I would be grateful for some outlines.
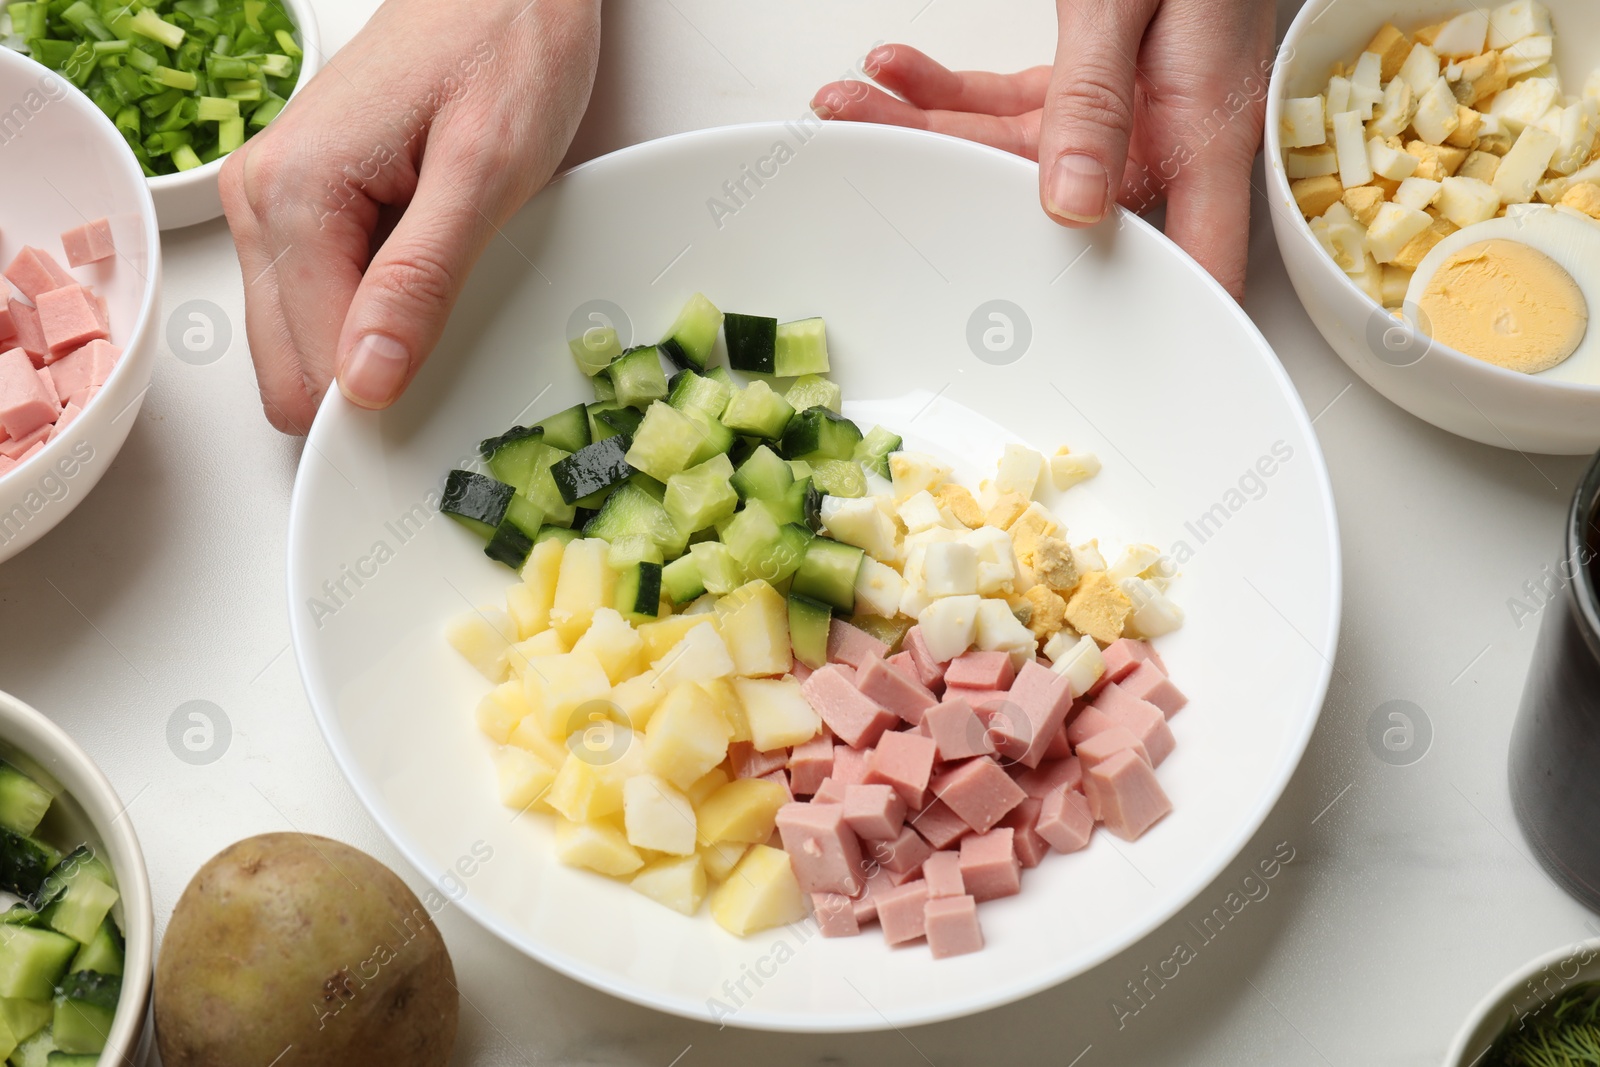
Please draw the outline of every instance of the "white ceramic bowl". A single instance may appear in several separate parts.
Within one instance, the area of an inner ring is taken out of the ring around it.
[[[451,873],[466,912],[539,961],[622,998],[686,1016],[772,1030],[871,1030],[959,1016],[1035,993],[1105,960],[1157,927],[1217,876],[1259,827],[1297,764],[1320,709],[1338,631],[1340,564],[1333,504],[1318,445],[1288,378],[1248,318],[1188,257],[1132,216],[1085,233],[1056,227],[1037,211],[1035,167],[1011,155],[917,131],[847,124],[799,129],[774,123],[695,132],[626,149],[566,173],[508,225],[478,267],[434,359],[398,407],[376,415],[331,398],[313,426],[293,496],[288,568],[294,646],[315,712],[340,765],[380,824],[419,869],[441,879],[477,846],[494,850],[470,879]],[[1190,621],[1159,647],[1192,702],[1172,723],[1180,746],[1159,772],[1177,811],[1131,846],[1101,834],[1084,853],[1052,857],[1028,873],[1022,895],[982,906],[985,951],[934,963],[924,945],[890,951],[877,933],[825,941],[807,924],[736,939],[702,914],[684,918],[618,884],[555,862],[547,817],[514,817],[497,803],[486,742],[471,715],[487,684],[442,641],[444,622],[474,604],[502,603],[512,572],[487,560],[463,529],[432,511],[445,471],[468,460],[480,438],[588,397],[565,341],[607,313],[627,339],[657,337],[696,289],[730,310],[827,318],[833,369],[851,415],[892,425],[910,444],[942,454],[969,485],[989,474],[1007,441],[1098,450],[1107,469],[1058,502],[1075,538],[1191,547],[1174,590]],[[723,184],[743,180],[748,190],[735,205]]]
[[[1333,349],[1366,382],[1397,405],[1440,428],[1487,445],[1536,453],[1589,454],[1600,448],[1600,385],[1583,385],[1521,374],[1475,359],[1441,345],[1398,320],[1365,295],[1323,251],[1296,206],[1284,168],[1280,121],[1285,99],[1323,93],[1335,62],[1351,63],[1386,20],[1407,30],[1455,15],[1471,6],[1460,0],[1309,0],[1294,20],[1284,40],[1270,90],[1266,128],[1267,196],[1276,237],[1287,272],[1311,319]],[[1586,0],[1543,0],[1552,12],[1557,32],[1557,60],[1569,92],[1580,91],[1586,74],[1600,64],[1600,6]]]
[[[70,271],[106,298],[113,341],[125,352],[105,386],[64,432],[29,460],[0,477],[0,562],[10,558],[53,528],[84,498],[110,466],[136,419],[150,379],[158,342],[161,268],[159,230],[146,180],[119,132],[92,102],[68,83],[21,54],[0,47],[0,100],[14,101],[27,120],[15,124],[16,134],[0,133],[0,225],[0,262],[7,262],[26,244],[48,249],[65,265],[60,233],[101,217],[109,218],[118,253],[113,259]]]
[[[226,156],[188,171],[148,178],[162,230],[171,230],[210,221],[223,215],[219,184],[219,178]],[[323,57],[317,19],[310,0],[281,0],[297,27],[297,39],[304,53],[299,78],[289,97],[291,101],[322,67]]]
[[[1539,1009],[1541,1004],[1556,999],[1572,985],[1600,979],[1600,941],[1590,940],[1555,949],[1534,959],[1505,978],[1477,1004],[1456,1036],[1443,1062],[1443,1067],[1475,1067],[1508,1024]]]
[[[99,1062],[109,1065],[132,1067],[139,1062],[136,1053],[144,1033],[153,964],[153,911],[149,880],[138,838],[112,785],[86,753],[67,734],[37,710],[8,694],[0,691],[0,756],[36,778],[49,779],[61,789],[44,824],[53,832],[53,844],[90,843],[113,870],[121,896],[112,911],[126,938],[123,984],[115,1020]]]

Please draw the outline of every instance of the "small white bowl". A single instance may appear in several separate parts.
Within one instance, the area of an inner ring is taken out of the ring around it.
[[[1541,1004],[1557,998],[1573,985],[1600,979],[1600,940],[1590,940],[1559,948],[1542,955],[1510,974],[1476,1005],[1454,1040],[1443,1062],[1443,1067],[1470,1067],[1480,1062],[1483,1056],[1509,1023],[1539,1009]]]
[[[123,984],[115,1019],[99,1062],[110,1065],[135,1064],[146,1021],[153,962],[153,908],[149,880],[140,844],[116,791],[95,763],[63,730],[38,711],[7,693],[0,692],[0,757],[17,764],[26,774],[51,777],[62,788],[48,815],[77,842],[87,840],[110,865],[121,896],[112,913],[119,920],[126,941]]]
[[[173,230],[209,221],[223,215],[219,184],[220,172],[226,160],[225,156],[191,170],[149,178],[148,182],[162,230]],[[317,18],[308,0],[282,0],[296,26],[298,42],[303,52],[300,75],[289,97],[291,101],[321,68],[323,61]]]
[[[1285,99],[1323,93],[1334,63],[1352,62],[1386,21],[1408,31],[1471,9],[1467,0],[1309,0],[1292,24],[1283,42],[1269,93],[1265,148],[1268,199],[1275,234],[1287,273],[1314,324],[1337,353],[1366,382],[1397,405],[1440,428],[1481,443],[1535,453],[1590,454],[1600,447],[1600,384],[1587,385],[1524,375],[1470,357],[1425,337],[1369,299],[1325,253],[1296,206],[1284,167],[1280,124]],[[1600,8],[1590,0],[1543,0],[1552,12],[1557,34],[1557,60],[1570,93],[1600,62]]]
[[[140,168],[110,120],[72,85],[25,56],[0,47],[0,100],[15,101],[28,118],[9,139],[0,139],[0,221],[0,261],[8,262],[24,245],[42,247],[62,260],[60,234],[102,216],[109,219],[117,251],[115,258],[71,271],[82,282],[92,285],[107,302],[113,340],[124,352],[99,394],[64,431],[37,454],[0,477],[0,563],[15,555],[57,525],[89,492],[112,463],[136,418],[151,377],[159,329],[154,322],[160,305],[160,237],[151,196]]]

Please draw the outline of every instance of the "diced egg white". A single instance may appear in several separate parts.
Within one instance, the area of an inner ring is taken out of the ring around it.
[[[1487,48],[1501,50],[1530,36],[1554,34],[1549,10],[1536,0],[1514,0],[1495,8],[1490,13],[1490,24]]]
[[[1352,110],[1337,114],[1332,122],[1341,184],[1347,188],[1368,184],[1372,177],[1371,166],[1368,158],[1365,137],[1364,120],[1358,110]]]
[[[1559,94],[1557,87],[1542,79],[1525,79],[1511,85],[1497,94],[1489,101],[1487,113],[1502,123],[1507,131],[1514,135],[1518,134],[1527,126],[1538,122],[1556,102]]]
[[[1074,697],[1078,697],[1087,692],[1104,673],[1105,667],[1101,651],[1091,636],[1083,636],[1061,648],[1054,654],[1046,646],[1046,655],[1052,661],[1052,670],[1068,679]],[[1056,637],[1066,637],[1063,632]]]
[[[1428,91],[1439,77],[1441,72],[1441,65],[1438,55],[1425,44],[1415,44],[1398,72],[1397,77],[1408,83],[1414,95],[1419,98]]]
[[[1444,143],[1459,127],[1458,104],[1447,80],[1441,76],[1436,76],[1429,88],[1419,97],[1412,123],[1418,134],[1425,142],[1437,145]]]
[[[903,577],[890,566],[869,557],[864,559],[858,572],[855,587],[858,608],[869,614],[891,619],[898,613],[905,586]]]
[[[1384,96],[1367,127],[1368,136],[1390,137],[1399,136],[1408,126],[1416,109],[1417,98],[1410,86],[1403,78],[1395,77],[1385,89]]]
[[[1348,78],[1341,76],[1332,76],[1330,80],[1325,94],[1326,125],[1331,129],[1332,117],[1336,114],[1350,109],[1351,95],[1351,84]]]
[[[1431,46],[1439,56],[1452,58],[1473,57],[1483,52],[1489,29],[1490,19],[1489,14],[1479,9],[1463,12],[1442,25]]]
[[[1367,142],[1367,147],[1370,169],[1376,174],[1395,181],[1402,181],[1414,173],[1420,162],[1418,158],[1400,149],[1396,149],[1378,138],[1372,138]]]
[[[1531,200],[1537,186],[1541,181],[1559,145],[1559,136],[1531,124],[1524,128],[1512,148],[1501,161],[1492,185],[1504,203],[1525,203]]]
[[[1064,490],[1096,476],[1102,468],[1101,462],[1094,452],[1080,451],[1081,452],[1059,453],[1048,459],[1052,483],[1057,490]]]
[[[922,564],[923,586],[929,597],[945,597],[978,593],[978,554],[971,545],[957,541],[931,544],[926,547]]]
[[[883,497],[842,498],[829,495],[823,498],[821,516],[824,528],[832,538],[860,548],[875,559],[891,560],[897,557],[898,530],[894,520],[882,505]]]
[[[1501,206],[1501,199],[1493,186],[1478,179],[1451,176],[1443,180],[1437,201],[1438,209],[1441,215],[1455,225],[1463,228],[1493,217],[1497,214]]]
[[[1358,113],[1363,122],[1369,120],[1377,103],[1382,100],[1381,71],[1382,56],[1365,51],[1358,60],[1351,77],[1350,108]]]
[[[937,503],[927,490],[920,490],[899,502],[897,513],[909,534],[913,534],[944,525],[944,517]]]
[[[978,605],[974,640],[978,648],[985,651],[1005,651],[1010,655],[1014,667],[1019,668],[1035,656],[1037,647],[1036,638],[1029,628],[1021,623],[1004,600],[985,597]]]
[[[935,600],[920,612],[917,618],[928,653],[935,661],[945,661],[961,654],[971,647],[975,638],[979,605],[984,601],[976,594],[945,597]]]
[[[1294,98],[1286,101],[1283,114],[1283,143],[1288,147],[1310,147],[1326,144],[1327,130],[1324,112],[1324,97],[1317,96],[1306,98]]]
[[[1099,548],[1097,539],[1092,539],[1083,543],[1071,547],[1075,565],[1080,574],[1092,571],[1106,571],[1107,563]]]
[[[1508,75],[1513,78],[1528,74],[1551,62],[1554,54],[1554,38],[1549,35],[1536,35],[1527,37],[1505,48],[1501,53],[1506,65]]]
[[[896,501],[902,501],[920,491],[931,490],[947,480],[951,472],[950,468],[925,453],[901,451],[889,454],[889,463],[891,479]]]
[[[1368,249],[1379,264],[1393,262],[1399,252],[1408,242],[1431,226],[1433,219],[1425,212],[1394,203],[1383,203],[1367,232]]]
[[[1106,570],[1107,576],[1114,581],[1119,581],[1123,578],[1140,576],[1160,562],[1162,555],[1159,549],[1149,544],[1134,544],[1124,549],[1113,565]]]
[[[1044,462],[1042,455],[1033,449],[1014,444],[1007,444],[998,465],[994,488],[999,493],[1018,492],[1032,499],[1037,486]]]
[[[1433,204],[1438,197],[1442,188],[1442,182],[1412,176],[1404,180],[1392,198],[1393,202],[1417,210],[1424,210]]]
[[[1140,577],[1124,578],[1118,583],[1124,594],[1128,596],[1134,607],[1127,621],[1137,635],[1148,638],[1159,637],[1181,627],[1184,620],[1183,611],[1162,592],[1149,582]]]

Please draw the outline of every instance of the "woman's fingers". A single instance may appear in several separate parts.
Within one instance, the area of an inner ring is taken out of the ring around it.
[[[913,106],[927,110],[972,112],[1004,117],[1019,116],[1039,110],[1043,105],[1051,74],[1049,66],[1041,66],[1010,74],[975,71],[952,71],[915,48],[901,44],[889,44],[870,51],[863,64],[863,71],[884,87],[900,95]]]
[[[1038,113],[1005,117],[956,111],[927,111],[864,83],[832,83],[822,88],[813,99],[812,107],[822,118],[893,125],[929,130],[981,143],[1031,159],[1037,159]]]

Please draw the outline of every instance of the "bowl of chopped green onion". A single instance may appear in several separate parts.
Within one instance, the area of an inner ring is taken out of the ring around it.
[[[1444,1060],[1445,1067],[1589,1067],[1600,1063],[1600,940],[1590,940],[1558,948],[1528,963],[1505,978],[1473,1010]]]
[[[223,159],[278,116],[299,86],[310,80],[320,65],[315,16],[303,0],[0,0],[0,41],[54,71],[88,96],[118,128],[148,179],[162,229],[172,229],[214,219],[223,213],[217,182]]]

